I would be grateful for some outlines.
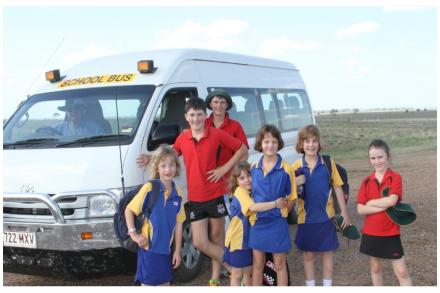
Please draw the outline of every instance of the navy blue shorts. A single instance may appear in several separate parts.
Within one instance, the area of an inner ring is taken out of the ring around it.
[[[235,268],[242,268],[250,266],[252,266],[253,262],[253,256],[252,249],[240,250],[235,250],[232,252],[229,251],[229,247],[225,247],[224,250],[223,262],[224,262]]]
[[[167,255],[150,252],[147,250],[140,248],[137,252],[137,267],[136,274],[135,278],[137,282],[151,286],[155,286],[163,284],[172,281],[172,268],[171,257],[168,253]]]
[[[332,220],[327,220],[329,221],[321,223],[303,224],[297,224],[297,231],[295,241],[297,248],[302,251],[317,252],[322,252],[335,250],[339,247],[339,243],[337,235],[336,228]]]

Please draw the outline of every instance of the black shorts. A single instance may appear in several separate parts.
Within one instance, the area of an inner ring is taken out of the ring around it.
[[[375,236],[363,234],[361,239],[360,252],[370,256],[385,259],[399,259],[403,257],[404,253],[400,237],[400,235],[392,236]]]
[[[228,216],[228,212],[225,204],[223,195],[213,200],[202,202],[196,202],[190,201],[185,204],[185,209],[188,219],[192,222],[200,220],[206,218],[218,218]]]

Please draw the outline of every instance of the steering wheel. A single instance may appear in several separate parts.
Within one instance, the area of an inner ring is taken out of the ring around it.
[[[51,127],[47,126],[43,126],[35,130],[35,133],[39,134],[50,135],[54,136],[55,135],[60,136],[64,135],[62,133],[55,129]]]

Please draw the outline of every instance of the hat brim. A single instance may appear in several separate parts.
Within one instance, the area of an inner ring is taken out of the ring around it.
[[[222,97],[226,99],[228,105],[226,109],[226,111],[229,111],[232,107],[232,100],[230,96],[230,95],[225,92],[212,91],[206,98],[205,100],[206,106],[209,110],[212,110],[210,103],[213,97],[218,96],[218,97]]]
[[[386,213],[390,219],[390,220],[399,225],[407,225],[412,223],[417,219],[417,215],[409,204],[408,204],[399,203],[394,206],[387,209]]]

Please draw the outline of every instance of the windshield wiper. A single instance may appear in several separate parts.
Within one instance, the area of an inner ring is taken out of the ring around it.
[[[113,140],[118,138],[118,136],[121,140],[125,140],[131,137],[128,135],[97,135],[98,136],[94,136],[77,139],[69,142],[61,143],[54,146],[57,147],[61,147],[79,144],[83,144],[83,145],[87,144],[91,144],[100,142],[113,141]]]
[[[53,138],[37,138],[35,139],[30,139],[17,141],[13,143],[9,143],[3,144],[4,149],[5,148],[23,145],[29,145],[40,144],[48,142],[57,142],[60,140]]]

